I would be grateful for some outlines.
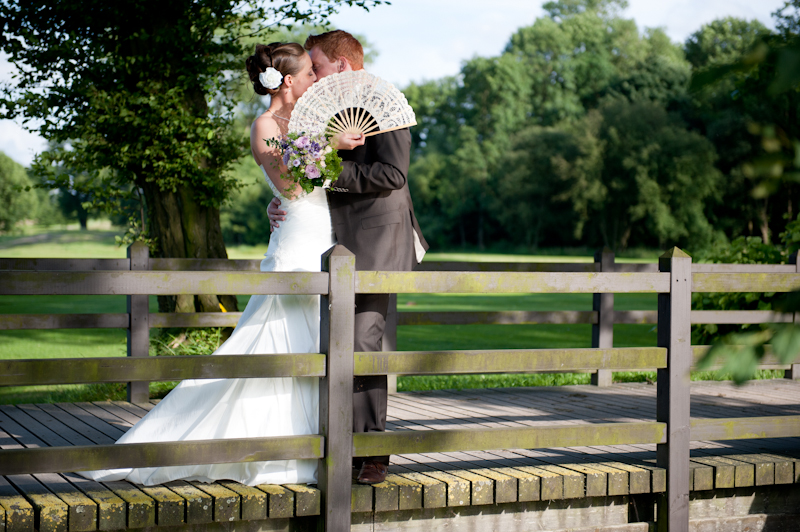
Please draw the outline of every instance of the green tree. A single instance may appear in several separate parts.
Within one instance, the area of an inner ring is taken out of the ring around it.
[[[155,257],[227,257],[220,227],[219,206],[238,184],[227,170],[247,149],[240,130],[234,127],[235,89],[243,72],[243,59],[250,51],[243,37],[256,36],[267,40],[272,25],[319,24],[341,5],[374,6],[382,0],[245,1],[213,0],[163,2],[150,0],[136,2],[13,0],[0,4],[1,31],[0,48],[21,72],[3,94],[4,117],[25,116],[44,138],[69,148],[49,151],[37,159],[36,170],[43,173],[58,165],[86,172],[94,179],[95,196],[109,204],[130,201],[147,209],[140,237],[149,239]],[[215,296],[159,300],[165,310],[218,310],[220,300]],[[233,297],[223,296],[225,308],[237,308]]]
[[[24,167],[0,151],[0,203],[3,207],[0,211],[0,232],[10,232],[18,222],[35,217],[38,210],[38,197],[31,189],[32,184]]]

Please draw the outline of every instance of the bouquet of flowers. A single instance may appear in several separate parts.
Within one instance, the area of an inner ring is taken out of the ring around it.
[[[306,193],[310,193],[314,187],[329,187],[331,183],[337,179],[342,170],[342,160],[330,145],[329,139],[323,134],[291,133],[274,139],[267,140],[267,144],[281,150],[283,163],[288,169],[288,175],[283,175],[298,186]]]

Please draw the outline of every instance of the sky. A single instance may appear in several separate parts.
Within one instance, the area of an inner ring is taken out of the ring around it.
[[[516,29],[530,24],[543,13],[541,6],[545,0],[393,0],[392,4],[376,7],[368,13],[358,8],[345,8],[332,19],[333,26],[365,36],[378,52],[377,60],[368,68],[371,72],[402,87],[413,81],[424,81],[458,73],[462,63],[475,56],[498,56]],[[758,20],[773,29],[771,13],[785,4],[782,0],[628,0],[629,6],[621,15],[635,20],[639,29],[662,27],[674,42],[682,42],[702,25],[715,19],[727,16]],[[0,119],[0,150],[27,167],[35,155],[45,147],[45,141],[37,135],[26,131],[17,122]],[[8,81],[14,68],[0,55],[0,83]]]

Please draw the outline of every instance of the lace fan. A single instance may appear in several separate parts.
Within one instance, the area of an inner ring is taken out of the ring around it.
[[[334,134],[343,132],[369,136],[416,125],[415,115],[405,96],[393,84],[361,70],[345,72],[329,75],[314,84],[299,98],[294,107],[289,125],[289,132],[321,133]]]

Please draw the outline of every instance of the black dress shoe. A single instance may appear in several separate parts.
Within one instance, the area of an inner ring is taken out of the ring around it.
[[[357,480],[361,484],[375,484],[385,481],[388,471],[388,465],[379,462],[368,460],[362,464]]]

